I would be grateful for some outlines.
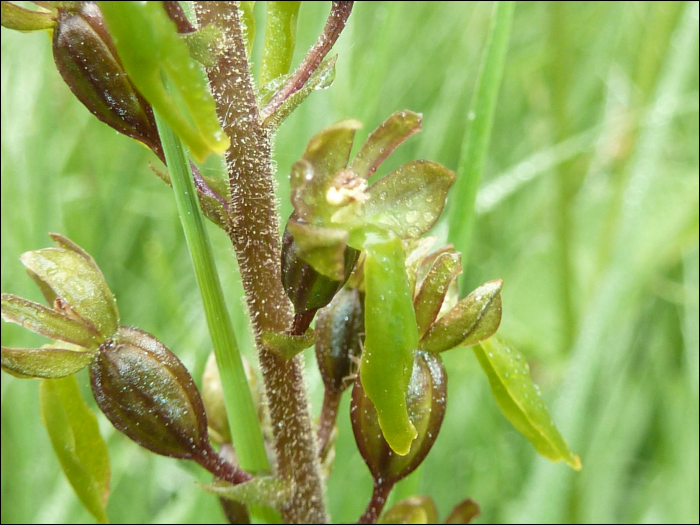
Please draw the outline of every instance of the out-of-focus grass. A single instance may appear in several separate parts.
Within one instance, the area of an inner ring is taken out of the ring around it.
[[[480,193],[466,288],[499,276],[505,280],[503,334],[523,350],[563,433],[584,462],[581,474],[545,462],[500,414],[474,358],[466,348],[444,355],[449,375],[448,411],[440,436],[425,464],[396,490],[399,495],[415,490],[435,498],[442,516],[468,495],[481,503],[485,521],[656,522],[698,522],[698,9],[696,3],[519,3]],[[124,323],[140,326],[163,340],[199,378],[211,344],[171,193],[147,168],[148,151],[97,122],[72,97],[53,67],[47,38],[2,30],[2,252],[2,291],[40,299],[16,257],[25,251],[49,245],[48,231],[63,232],[95,255],[119,301]],[[276,147],[283,215],[289,214],[287,172],[313,133],[340,118],[354,116],[364,120],[363,137],[393,111],[407,108],[424,113],[424,130],[389,158],[383,173],[413,158],[429,158],[455,169],[491,9],[490,3],[357,3],[348,28],[336,48],[340,55],[335,86],[314,94],[279,130]],[[91,522],[63,477],[39,418],[36,383],[2,375],[2,522]],[[191,485],[203,473],[143,452],[101,420],[110,449],[114,477],[108,511],[114,522],[221,522],[217,501]],[[370,478],[353,442],[346,400],[341,416],[337,455],[328,490],[329,507],[336,522],[356,521],[371,492]],[[224,285],[244,351],[251,355],[228,239],[212,227],[211,232]],[[297,62],[322,28],[328,4],[302,4]],[[43,341],[14,326],[2,323],[3,346],[34,346]],[[309,353],[308,380],[314,411],[318,411],[322,386]],[[446,241],[446,224],[440,223],[435,230]],[[452,194],[450,206],[460,206],[460,196]],[[87,376],[78,376],[87,392]]]

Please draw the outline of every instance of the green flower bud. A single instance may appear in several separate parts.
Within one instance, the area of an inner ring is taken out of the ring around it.
[[[444,523],[447,525],[468,525],[481,514],[478,504],[471,499],[467,498],[454,507],[454,508],[450,514],[446,519]]]
[[[145,144],[162,158],[160,141],[151,107],[136,89],[125,72],[114,46],[112,38],[106,28],[100,10],[95,2],[76,2],[77,5],[58,10],[58,25],[53,34],[53,52],[56,65],[62,77],[76,97],[100,120],[116,130]]]
[[[229,423],[221,378],[214,353],[212,352],[208,358],[203,376],[201,394],[207,417],[210,437],[213,442],[221,444],[232,443]],[[246,358],[242,356],[245,373],[251,392],[254,404],[257,408],[260,421],[264,422],[264,406],[262,399],[261,385],[256,375],[255,371]]]
[[[412,496],[396,504],[383,514],[377,523],[384,524],[425,524],[438,523],[438,512],[437,507],[433,499],[428,496]]]
[[[188,371],[175,355],[154,337],[135,328],[121,327],[116,337],[101,347],[99,355],[89,368],[93,393],[99,407],[116,428],[140,445],[158,454],[183,459],[193,459],[201,462],[201,456],[210,453],[205,412],[201,397]]]
[[[376,409],[365,393],[359,375],[356,381],[352,392],[351,415],[352,427],[359,450],[374,479],[375,486],[392,485],[407,476],[417,468],[429,452],[437,437],[445,414],[447,378],[443,363],[439,357],[419,350],[415,355],[413,369],[406,400],[409,417],[417,432],[417,437],[412,443],[408,454],[403,456],[394,452],[384,438],[379,422]]]

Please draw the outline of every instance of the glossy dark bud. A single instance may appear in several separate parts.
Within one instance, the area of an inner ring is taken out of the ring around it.
[[[282,255],[281,259],[282,279],[285,290],[295,309],[295,322],[294,333],[303,334],[309,326],[318,309],[328,305],[336,294],[343,286],[352,272],[360,252],[348,246],[345,247],[344,256],[345,270],[343,280],[339,281],[323,275],[299,257],[293,235],[287,226],[283,236]]]
[[[316,346],[316,355],[319,368],[326,390],[340,393],[347,389],[353,383],[359,358],[362,351],[362,344],[364,333],[364,309],[359,290],[355,289],[342,289],[334,298],[328,306],[319,312],[316,324],[317,341]]]
[[[99,119],[117,131],[144,143],[162,158],[160,141],[151,107],[135,88],[125,72],[96,2],[77,2],[64,9],[59,8],[57,26],[53,33],[53,52],[56,65],[63,79],[77,98]]]
[[[352,427],[359,450],[374,479],[375,486],[392,485],[407,476],[417,468],[428,454],[436,439],[444,417],[446,406],[447,379],[444,366],[439,356],[425,352],[417,351],[414,358],[413,371],[407,393],[407,407],[410,420],[417,432],[417,437],[412,443],[408,454],[404,456],[399,455],[394,452],[384,438],[374,406],[363,390],[359,374],[356,380],[352,393],[351,414]]]
[[[89,368],[93,393],[99,407],[116,428],[140,445],[158,454],[183,459],[199,459],[202,454],[206,455],[210,449],[208,441],[206,416],[201,397],[188,371],[175,355],[153,336],[135,328],[121,327],[113,341],[104,344],[100,349],[99,355]]]

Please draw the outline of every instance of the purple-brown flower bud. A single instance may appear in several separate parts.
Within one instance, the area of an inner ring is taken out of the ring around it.
[[[340,291],[334,298],[328,306],[319,312],[316,324],[317,341],[316,346],[316,355],[319,368],[326,390],[341,393],[353,383],[358,361],[362,351],[362,342],[364,334],[364,310],[359,290],[346,288]]]
[[[92,390],[99,407],[116,428],[140,445],[158,454],[183,459],[198,459],[204,451],[209,451],[206,416],[201,397],[188,371],[175,355],[153,336],[135,328],[121,327],[113,340],[101,346],[99,355],[90,367]]]
[[[96,2],[77,2],[65,8],[59,8],[57,26],[53,33],[53,52],[56,65],[62,77],[76,97],[99,119],[116,130],[145,144],[162,158],[160,141],[151,107],[135,88],[125,72]]]
[[[310,324],[317,310],[329,304],[335,295],[343,286],[352,272],[360,252],[346,245],[344,253],[344,278],[340,281],[332,279],[318,272],[308,263],[299,257],[293,235],[287,226],[284,231],[281,262],[282,279],[285,290],[294,307],[296,316],[294,333],[303,334]]]
[[[385,440],[381,429],[375,407],[365,393],[358,374],[353,390],[351,409],[351,421],[358,448],[374,479],[375,485],[392,485],[405,477],[416,469],[428,454],[437,437],[444,417],[446,406],[446,374],[444,366],[439,356],[419,351],[415,353],[412,377],[408,388],[406,401],[409,417],[417,432],[417,437],[412,443],[409,453],[404,456],[396,454]]]

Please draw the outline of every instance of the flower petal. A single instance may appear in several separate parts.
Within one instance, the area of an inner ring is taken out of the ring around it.
[[[422,122],[422,115],[408,110],[403,110],[395,113],[388,117],[376,130],[371,133],[352,162],[351,168],[357,175],[367,179],[376,172],[379,165],[401,144],[412,135],[420,131]]]
[[[19,378],[36,378],[55,379],[73,375],[90,364],[96,357],[98,351],[82,351],[59,348],[12,348],[2,347],[2,370]]]
[[[447,192],[455,180],[454,173],[440,164],[428,161],[421,160],[410,162],[384,177],[368,189],[369,199],[365,206],[365,222],[392,231],[401,238],[416,237],[428,231],[438,219],[444,207]]]
[[[104,278],[92,259],[87,259],[79,252],[62,248],[48,248],[24,253],[20,258],[24,265],[42,280],[80,316],[90,322],[104,338],[112,338],[119,325],[119,315],[115,299]]]

